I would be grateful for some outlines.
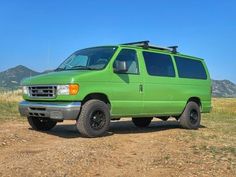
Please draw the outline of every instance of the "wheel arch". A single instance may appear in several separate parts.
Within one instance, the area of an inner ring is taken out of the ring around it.
[[[187,106],[188,102],[192,101],[198,104],[200,108],[200,110],[202,110],[202,106],[201,99],[198,97],[190,97],[187,102],[186,104]]]
[[[111,103],[107,95],[103,93],[97,92],[93,93],[91,93],[85,96],[83,100],[82,101],[82,105],[89,100],[96,99],[102,101],[108,105],[111,110]]]

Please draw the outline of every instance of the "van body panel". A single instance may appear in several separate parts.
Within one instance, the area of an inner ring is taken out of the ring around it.
[[[58,71],[25,79],[21,84],[25,86],[40,85],[62,85],[74,83],[79,85],[79,91],[77,95],[58,95],[54,98],[46,99],[48,98],[33,98],[28,95],[24,94],[23,97],[26,100],[38,102],[37,101],[55,102],[60,101],[66,102],[73,101],[83,101],[86,96],[93,93],[106,95],[111,105],[111,117],[142,117],[146,116],[153,117],[160,115],[173,116],[177,116],[182,113],[189,99],[193,98],[197,98],[200,100],[201,110],[204,113],[210,112],[211,108],[211,80],[205,62],[201,59],[180,54],[172,54],[171,52],[151,49],[143,49],[142,47],[126,46],[119,45],[114,54],[105,68],[101,70],[84,70],[62,71]],[[165,54],[171,56],[175,73],[175,77],[170,77],[152,76],[148,74],[143,55],[142,54],[143,51]],[[188,59],[201,61],[207,74],[207,79],[199,79],[179,78],[178,71],[174,57],[176,56],[183,56]],[[124,74],[116,73],[113,69],[113,65],[118,55],[122,49],[132,49],[137,52],[139,73],[137,74]]]

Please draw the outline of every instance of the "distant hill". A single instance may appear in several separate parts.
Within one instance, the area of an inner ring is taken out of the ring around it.
[[[41,73],[32,70],[24,66],[20,65],[19,65],[15,67],[2,72],[0,72],[0,87],[7,89],[17,89],[20,85],[21,80],[27,77],[34,76],[39,74]]]
[[[228,80],[212,80],[213,94],[214,97],[236,97],[236,84],[235,84]]]
[[[2,72],[0,72],[0,90],[12,89],[16,89],[19,88],[21,80],[27,77],[33,76],[45,73],[51,72],[53,70],[46,70],[46,71],[41,73],[39,72],[34,71],[24,66],[20,65]],[[212,80],[213,94],[214,97],[236,97],[236,85],[230,81],[228,80]]]

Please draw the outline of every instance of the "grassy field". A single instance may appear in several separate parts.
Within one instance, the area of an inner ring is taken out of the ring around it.
[[[191,131],[190,136],[186,136],[186,141],[197,141],[198,145],[192,146],[193,152],[197,154],[203,153],[205,156],[209,156],[216,160],[220,162],[224,162],[225,166],[230,169],[236,169],[236,98],[213,98],[212,102],[213,106],[213,111],[209,114],[203,114],[202,121],[201,123],[203,127],[203,131]]]
[[[5,150],[0,158],[4,159],[6,154],[13,154],[0,171],[0,176],[11,172],[3,168],[15,162],[14,168],[18,167],[22,162],[15,158],[26,149],[30,149],[35,145],[39,146],[47,152],[49,148],[54,150],[56,142],[58,150],[52,151],[48,154],[52,163],[51,166],[58,165],[54,158],[61,156],[60,160],[71,159],[75,156],[85,160],[86,163],[82,163],[75,157],[74,164],[79,163],[83,171],[87,171],[92,177],[94,174],[93,170],[88,170],[91,168],[83,165],[88,163],[93,166],[98,166],[95,170],[99,173],[108,166],[121,176],[132,176],[137,173],[135,176],[140,176],[148,171],[147,176],[156,176],[155,174],[161,171],[163,175],[172,176],[236,176],[236,99],[226,98],[212,98],[213,109],[211,113],[202,115],[201,127],[198,131],[181,129],[173,120],[163,122],[155,119],[149,128],[142,130],[138,129],[128,122],[123,121],[112,124],[110,131],[113,132],[113,136],[111,136],[88,140],[79,137],[74,126],[60,125],[51,132],[53,133],[41,134],[38,132],[29,131],[27,122],[19,116],[17,105],[21,98],[21,93],[17,91],[9,93],[2,93],[0,99],[0,124],[2,128],[0,131],[0,142],[4,143],[0,147]],[[35,156],[35,167],[32,167],[32,173],[41,166],[45,164],[43,157],[39,163],[37,160],[42,157]],[[93,155],[93,161],[87,163],[87,160],[91,160],[90,153],[94,151],[94,146],[99,155]],[[61,151],[65,153],[71,149],[71,154],[64,156],[56,153]],[[67,163],[63,163],[60,167],[55,166],[55,169],[66,167],[71,168]],[[24,167],[19,174],[27,176]],[[16,175],[19,171],[13,169],[12,176]],[[100,154],[107,154],[102,161]],[[25,158],[26,163],[32,164],[26,160],[34,157],[34,156]],[[107,176],[112,175],[116,173],[111,170]],[[78,173],[75,171],[71,171],[72,176]],[[43,167],[40,172],[44,172],[47,167]],[[63,175],[67,169],[61,171]],[[73,169],[79,168],[76,165]],[[106,145],[100,147],[102,143]],[[137,167],[140,171],[135,171]],[[98,160],[101,159],[101,164]],[[123,170],[119,171],[120,167]],[[84,149],[82,149],[85,142]]]
[[[21,92],[20,90],[16,90],[18,91],[6,92],[0,92],[0,111],[1,109],[0,116],[0,121],[15,120],[21,120],[23,119],[19,119],[18,108],[18,103],[21,99],[22,101]]]

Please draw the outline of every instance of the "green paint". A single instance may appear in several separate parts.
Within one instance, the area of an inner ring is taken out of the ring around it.
[[[25,95],[23,96],[25,100],[45,101],[81,101],[88,95],[92,93],[98,93],[106,95],[111,105],[111,113],[112,117],[120,117],[129,116],[138,117],[164,115],[180,115],[184,109],[188,100],[193,97],[199,98],[201,102],[201,110],[205,113],[210,112],[211,108],[211,80],[205,64],[204,60],[194,57],[184,55],[179,53],[174,54],[169,51],[154,49],[145,49],[136,46],[118,45],[116,50],[106,67],[100,70],[76,70],[58,71],[25,79],[22,83],[22,85],[54,85],[74,83],[79,84],[80,88],[79,93],[74,96],[67,95],[61,96],[51,99],[33,99]],[[175,71],[175,77],[168,77],[150,76],[147,72],[142,52],[146,51],[171,55]],[[178,56],[187,57],[194,60],[198,60],[202,62],[207,74],[207,80],[179,78],[174,56]],[[137,53],[139,69],[139,74],[118,74],[113,71],[113,64],[121,49],[134,49]],[[140,85],[143,84],[143,91],[140,93]]]

